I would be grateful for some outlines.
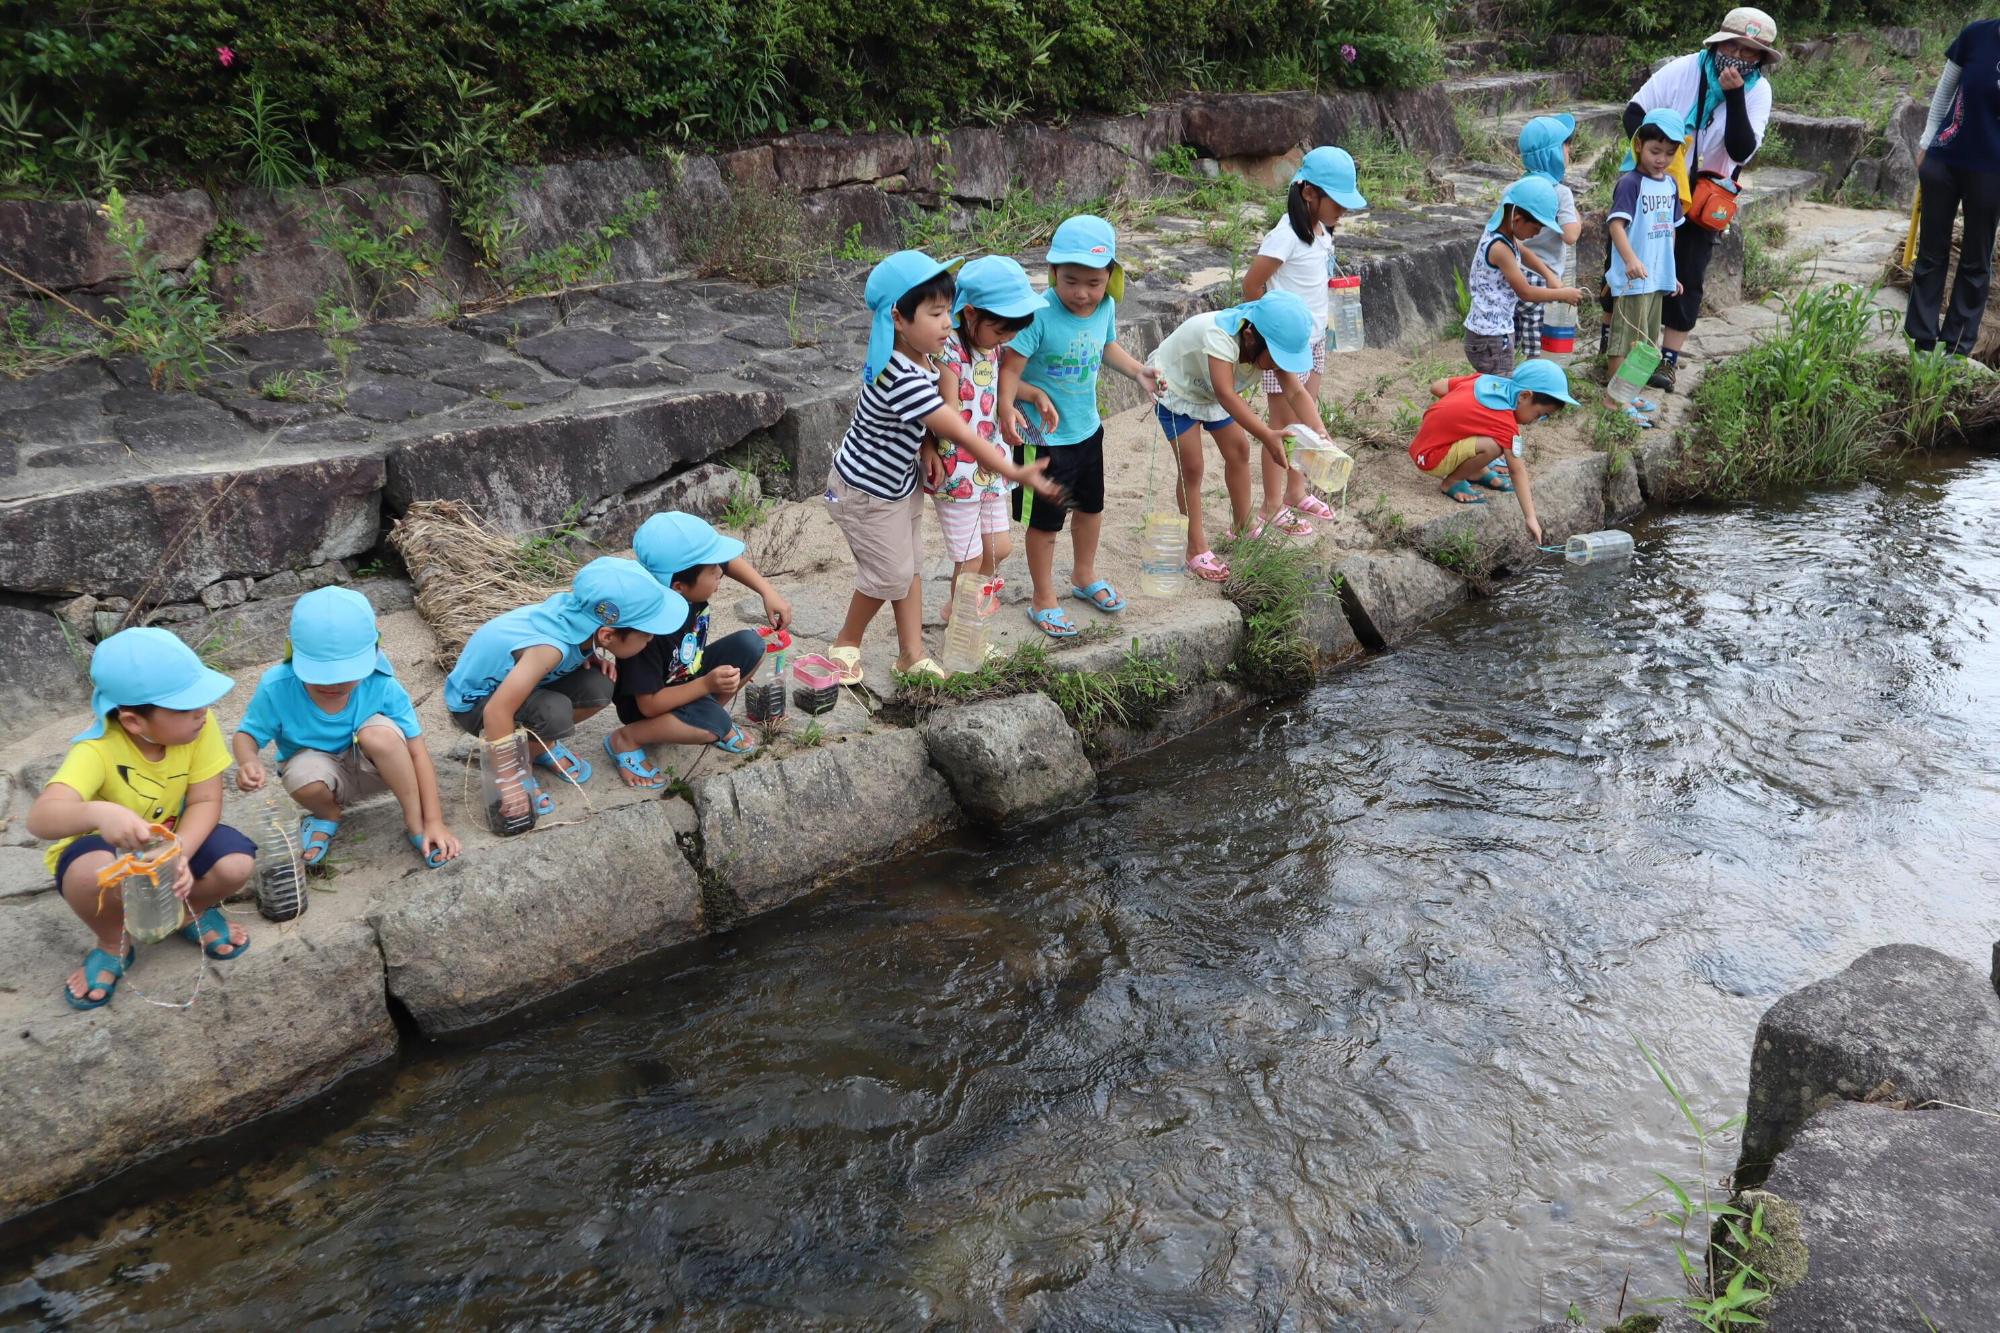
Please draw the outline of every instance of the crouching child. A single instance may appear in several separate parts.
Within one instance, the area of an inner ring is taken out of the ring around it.
[[[179,933],[215,960],[234,959],[250,947],[246,931],[226,918],[219,904],[245,886],[254,870],[255,843],[222,822],[222,778],[231,756],[211,707],[233,688],[233,680],[204,666],[191,649],[163,628],[134,628],[118,632],[100,643],[91,661],[93,719],[27,813],[27,829],[35,837],[55,840],[44,856],[66,904],[96,937],[81,966],[69,978],[63,994],[73,1009],[93,1009],[109,1002],[136,952],[124,932],[124,904],[118,887],[100,889],[97,876],[121,854],[144,846],[157,823],[174,831],[183,852],[175,890],[187,917]]]
[[[1461,504],[1485,504],[1474,485],[1495,491],[1516,491],[1529,534],[1539,545],[1543,535],[1533,506],[1532,481],[1519,433],[1526,427],[1574,404],[1563,367],[1539,357],[1514,366],[1511,375],[1465,375],[1433,382],[1429,390],[1436,401],[1427,409],[1408,451],[1417,468],[1440,482],[1439,491]]]
[[[240,791],[260,791],[268,779],[260,754],[265,744],[276,746],[283,788],[303,810],[299,836],[302,860],[309,868],[323,864],[348,805],[385,789],[396,795],[409,841],[427,868],[435,869],[459,855],[460,843],[444,822],[435,769],[411,700],[378,645],[379,635],[372,606],[360,592],[329,586],[306,594],[293,607],[287,660],[265,671],[232,743]]]

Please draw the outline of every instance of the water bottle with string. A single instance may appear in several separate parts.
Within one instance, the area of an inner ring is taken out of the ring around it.
[[[525,833],[536,827],[537,817],[534,796],[536,786],[529,772],[529,750],[526,730],[519,729],[499,741],[479,741],[482,797],[487,825],[497,836],[508,837]]]
[[[295,813],[289,800],[282,801],[278,794],[268,790],[255,811],[256,842],[258,846],[256,900],[259,913],[272,922],[292,921],[304,913],[308,904],[305,870]]]
[[[179,929],[186,919],[186,906],[175,890],[182,863],[182,847],[173,831],[163,825],[153,824],[147,841],[138,848],[122,854],[98,873],[100,896],[115,888],[121,892],[125,933],[137,944],[156,943]]]
[[[941,664],[948,673],[957,674],[975,672],[983,666],[989,655],[986,621],[998,610],[1000,593],[1005,581],[998,576],[961,573],[953,599],[951,618],[945,633]]]

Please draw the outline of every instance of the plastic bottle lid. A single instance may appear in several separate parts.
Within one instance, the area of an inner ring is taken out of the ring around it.
[[[1358,276],[1346,276],[1329,279],[1328,284],[1329,288],[1348,289],[1360,288],[1362,279]]]

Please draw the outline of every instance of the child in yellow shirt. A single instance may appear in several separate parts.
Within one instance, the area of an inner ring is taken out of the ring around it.
[[[245,929],[229,922],[218,905],[245,885],[254,869],[255,843],[221,822],[222,778],[232,759],[210,707],[233,688],[231,679],[202,665],[192,650],[165,629],[137,628],[117,632],[98,646],[91,663],[93,719],[30,809],[25,823],[35,837],[54,840],[45,857],[65,902],[95,935],[95,945],[64,988],[65,999],[77,1010],[108,1004],[135,952],[124,934],[122,896],[117,888],[100,891],[96,876],[120,854],[146,844],[153,823],[174,829],[184,853],[175,890],[188,910],[181,934],[218,961],[236,958],[249,947]]]

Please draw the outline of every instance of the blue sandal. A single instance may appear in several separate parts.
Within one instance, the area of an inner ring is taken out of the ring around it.
[[[1079,632],[1061,607],[1045,609],[1029,609],[1030,619],[1043,634],[1052,639],[1065,639],[1076,636]]]
[[[735,726],[728,735],[714,742],[714,747],[727,753],[741,755],[754,753],[758,747],[739,726]]]
[[[323,863],[329,851],[332,839],[339,831],[341,821],[321,819],[310,815],[302,816],[299,828],[299,837],[302,863],[308,868],[316,868]]]
[[[1450,484],[1442,493],[1461,504],[1474,505],[1485,505],[1487,500],[1475,492],[1470,482],[1462,480]]]
[[[86,955],[83,965],[85,977],[85,996],[78,996],[72,992],[66,979],[60,989],[71,1008],[78,1010],[88,1010],[100,1007],[110,1002],[125,971],[137,955],[135,947],[129,945],[122,960],[98,947],[91,948]],[[101,998],[93,1000],[88,997],[88,992],[94,989],[106,992]]]
[[[551,796],[541,788],[538,782],[531,777],[523,776],[521,782],[523,789],[529,796],[535,813],[538,818],[545,818],[553,815],[557,808]]]
[[[230,961],[242,955],[252,944],[247,936],[241,944],[231,943],[228,919],[219,907],[211,907],[181,929],[178,933],[200,947],[208,958],[218,961]],[[209,932],[216,932],[216,939],[204,942],[202,935]],[[230,948],[231,952],[217,953],[216,948]]]
[[[1085,587],[1072,586],[1071,595],[1076,598],[1088,602],[1101,612],[1116,613],[1125,609],[1126,601],[1108,581],[1101,579]]]
[[[1657,426],[1655,422],[1632,405],[1628,404],[1622,408],[1623,415],[1633,422],[1638,429],[1651,429]]]
[[[623,777],[629,775],[638,781],[627,781],[625,785],[640,790],[659,790],[667,784],[667,776],[651,764],[645,751],[641,747],[620,752],[614,748],[611,737],[608,733],[603,739],[603,747]]]
[[[421,833],[409,833],[405,836],[422,859],[426,869],[435,870],[447,864],[449,858],[440,847],[426,852],[424,845],[425,839]]]
[[[1515,488],[1508,474],[1496,472],[1490,465],[1481,475],[1473,479],[1473,484],[1496,492],[1513,492]]]
[[[561,743],[548,747],[545,753],[536,754],[533,759],[534,764],[551,770],[566,780],[580,785],[589,781],[593,770],[590,764]]]

